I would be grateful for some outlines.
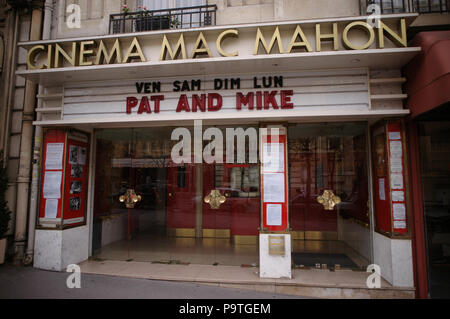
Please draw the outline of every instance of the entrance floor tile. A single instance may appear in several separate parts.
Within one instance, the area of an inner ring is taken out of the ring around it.
[[[259,279],[258,267],[246,267],[234,266],[189,264],[187,265],[129,261],[115,261],[109,260],[99,261],[89,260],[80,264],[82,273],[100,274],[124,277],[142,278],[154,280],[190,282],[228,287],[311,297],[318,298],[414,298],[414,289],[393,287],[383,279],[380,289],[369,289],[366,285],[368,273],[348,270],[333,271],[318,269],[292,269],[292,279]]]

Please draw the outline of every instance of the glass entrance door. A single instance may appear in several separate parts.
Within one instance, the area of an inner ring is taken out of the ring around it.
[[[432,298],[450,298],[450,126],[448,121],[421,121],[419,124],[421,180],[422,184],[424,217],[426,225],[426,239],[428,263],[429,289]]]
[[[189,263],[233,265],[256,264],[258,260],[257,237],[260,217],[259,163],[226,163],[226,159],[211,164],[205,163],[175,163],[171,155],[174,146],[178,141],[171,140],[172,128],[108,129],[96,131],[96,150],[93,253],[97,258],[156,262],[161,263]]]
[[[230,226],[232,207],[232,202],[229,198],[233,195],[233,191],[230,186],[229,175],[229,170],[224,167],[224,164],[204,164],[202,168],[203,172],[203,189],[202,212],[202,232],[203,238],[213,238],[230,239]]]
[[[171,172],[168,168],[171,145],[170,136],[170,130],[163,128],[150,131],[145,129],[139,129],[101,130],[96,133],[96,153],[94,215],[93,248],[94,255],[97,251],[101,257],[124,260],[134,260],[144,258],[143,248],[146,242],[157,243],[166,233],[168,219],[166,215],[168,182]]]
[[[186,164],[176,165],[170,160],[167,170],[167,199],[166,204],[167,226],[167,234],[172,237],[195,237],[197,197],[196,194],[196,166],[193,164]]]
[[[290,125],[288,133],[289,165],[289,216],[294,242],[293,262],[296,266],[303,267],[332,268],[361,268],[367,265],[371,255],[369,220],[366,133],[367,128],[366,124],[347,123],[343,124],[306,124]]]
[[[259,163],[249,163],[248,147],[249,141],[243,140],[247,146],[238,145],[239,138],[223,142],[222,161],[210,163],[203,163],[201,167],[201,183],[203,191],[202,196],[202,235],[204,244],[215,247],[215,256],[217,264],[242,265],[256,265],[258,261],[258,231],[260,216]],[[231,145],[235,156],[244,146],[245,158],[241,163],[237,163],[227,158],[227,145],[229,150]],[[226,137],[226,128],[214,128],[222,131],[222,136]],[[257,138],[257,129],[253,128]],[[254,141],[256,146],[258,141]],[[209,143],[205,142],[205,146]]]

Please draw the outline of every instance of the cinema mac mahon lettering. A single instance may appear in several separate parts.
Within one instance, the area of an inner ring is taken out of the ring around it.
[[[331,23],[317,23],[304,26],[300,24],[296,25],[267,27],[257,27],[252,40],[246,32],[244,40],[240,38],[241,31],[235,28],[223,30],[216,36],[206,35],[201,31],[194,36],[189,32],[189,40],[183,32],[153,35],[145,35],[130,37],[105,37],[95,40],[67,41],[60,42],[56,41],[32,46],[27,52],[27,66],[29,70],[50,69],[68,67],[82,67],[109,64],[120,64],[138,62],[151,62],[146,53],[146,44],[150,44],[152,50],[157,50],[154,44],[159,42],[159,61],[180,59],[184,60],[188,59],[226,57],[239,57],[243,55],[278,54],[291,54],[297,52],[322,52],[326,43],[332,44],[329,49],[336,51],[341,50],[365,50],[375,46],[380,49],[385,48],[385,38],[389,38],[397,47],[407,47],[406,23],[404,19],[398,19],[399,26],[390,26],[381,19],[376,29],[365,21],[353,21],[343,25],[340,30],[337,22]],[[254,41],[253,52],[248,52],[248,43],[246,43],[247,52],[244,53],[234,47],[242,47],[241,41],[247,42]],[[217,53],[213,54],[212,45]],[[287,45],[282,43],[287,41]]]

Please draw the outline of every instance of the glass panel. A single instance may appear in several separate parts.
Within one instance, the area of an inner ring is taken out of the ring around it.
[[[96,170],[94,215],[93,250],[95,256],[99,258],[127,260],[153,260],[162,258],[170,260],[170,250],[161,251],[166,245],[162,243],[168,230],[167,226],[168,222],[166,214],[169,165],[169,156],[172,143],[169,129],[152,129],[151,131],[135,129],[100,130],[96,132]],[[126,206],[127,199],[123,196],[133,197],[131,190],[142,199],[130,207]],[[160,244],[158,255],[148,253],[156,243]]]
[[[202,212],[203,242],[214,249],[214,258],[210,262],[219,264],[240,266],[241,265],[256,266],[258,262],[258,230],[260,218],[259,175],[259,164],[249,164],[249,156],[248,152],[250,141],[246,137],[244,145],[238,145],[239,138],[228,140],[226,127],[215,127],[226,140],[222,144],[222,150],[223,154],[222,163],[202,164],[203,188],[203,197],[212,196],[215,191],[217,196],[222,196],[222,203],[216,207],[211,203],[203,201]],[[245,154],[243,163],[236,163],[240,150]],[[227,162],[227,148],[234,157],[233,161]],[[203,146],[207,147],[211,141],[205,141]],[[257,129],[252,127],[254,131],[257,139]],[[248,128],[243,127],[242,133]],[[216,149],[212,155],[216,155]],[[232,153],[230,146],[234,149]],[[257,141],[253,142],[257,145]]]
[[[421,175],[423,191],[423,201],[425,217],[429,268],[430,289],[431,297],[436,298],[450,298],[450,290],[450,127],[448,122],[424,122],[420,124],[420,155]]]
[[[294,240],[293,262],[296,266],[313,267],[319,266],[347,268],[365,268],[370,262],[372,254],[370,239],[368,200],[367,154],[366,133],[367,127],[365,123],[348,123],[344,124],[302,124],[290,126],[288,131],[290,200],[289,207],[290,224]]]
[[[205,13],[201,13],[201,9],[186,9],[181,12],[186,14],[177,17],[179,21],[178,21],[183,28],[200,27],[207,24],[206,17]],[[176,0],[176,8],[186,8],[206,5],[206,0]]]
[[[259,165],[246,163],[176,164],[171,160],[172,147],[179,141],[171,141],[172,128],[143,128],[141,129],[108,129],[96,131],[95,203],[94,208],[93,253],[95,258],[104,259],[143,261],[159,263],[186,263],[240,265],[256,265],[258,258],[257,240],[260,210],[259,185]],[[203,200],[215,191],[226,200],[217,207],[213,208]],[[237,156],[239,150],[236,138],[233,144]],[[127,205],[127,199],[137,198],[141,199]],[[222,129],[224,138],[226,129]],[[191,136],[195,136],[190,128]]]
[[[169,0],[143,0],[143,6],[145,6],[147,10],[160,10],[169,8]]]

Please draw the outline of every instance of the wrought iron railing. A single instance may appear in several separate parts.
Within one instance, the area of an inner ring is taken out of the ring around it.
[[[189,28],[195,28],[216,25],[216,17],[217,5],[205,5],[203,6],[198,6],[178,8],[174,8],[159,10],[145,10],[134,12],[125,12],[118,14],[114,14],[110,15],[109,30],[110,34],[137,32],[168,29]]]
[[[423,13],[446,13],[450,12],[450,0],[360,0],[361,10],[361,14],[366,15],[368,10],[367,10],[370,5],[376,5],[379,9],[379,13],[383,14],[404,13],[414,12]],[[373,12],[373,9],[368,11]]]

